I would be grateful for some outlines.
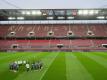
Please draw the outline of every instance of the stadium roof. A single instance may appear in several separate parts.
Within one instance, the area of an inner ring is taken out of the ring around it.
[[[18,20],[16,21],[20,20],[18,21],[29,20],[107,20],[107,9],[0,9],[0,21],[11,21]]]
[[[107,8],[107,0],[0,0],[0,9],[73,9],[77,8],[75,9],[80,8],[78,9],[83,8],[81,9],[86,8]]]

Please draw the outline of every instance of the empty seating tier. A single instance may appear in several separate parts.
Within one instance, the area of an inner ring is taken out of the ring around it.
[[[72,25],[65,24],[61,25],[63,24],[51,24],[53,25],[49,24],[27,24],[29,25],[25,24],[21,25],[17,24],[18,25],[0,25],[0,37],[5,37],[9,36],[12,37],[10,36],[21,37],[26,37],[30,36],[39,37],[46,37],[51,35],[49,33],[50,31],[52,35],[50,36],[56,37],[63,37],[68,36],[67,34],[68,32],[72,32],[73,35],[70,36],[82,37],[91,36],[95,37],[93,36],[98,37],[107,37],[107,25],[105,24],[101,25],[103,24],[70,24]],[[88,32],[92,32],[90,33],[88,35]]]

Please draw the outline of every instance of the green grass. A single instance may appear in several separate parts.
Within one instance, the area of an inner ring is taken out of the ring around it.
[[[14,53],[8,52],[0,52],[0,80],[107,80],[107,53],[105,52],[12,52]],[[28,72],[26,71],[24,66],[21,67],[18,72],[15,73],[11,71],[9,71],[9,63],[13,62],[18,60],[25,60],[30,61],[31,64],[33,61],[42,60],[44,64],[44,66],[42,70],[38,71],[30,71]]]
[[[66,72],[66,68],[65,55],[64,53],[59,53],[59,54],[53,62],[51,66],[50,66],[48,70],[43,77],[42,80],[60,80],[61,79],[62,80],[66,80],[66,74],[65,76]]]

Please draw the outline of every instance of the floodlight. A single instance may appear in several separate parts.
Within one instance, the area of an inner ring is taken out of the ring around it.
[[[22,11],[22,14],[26,14],[26,12],[24,11]]]
[[[17,17],[17,19],[22,20],[25,18],[23,17]]]
[[[16,18],[14,17],[8,17],[9,20],[14,20]]]
[[[104,19],[106,17],[102,16],[98,16],[97,19]]]
[[[83,15],[88,15],[88,10],[83,10]]]
[[[36,13],[36,11],[32,11],[32,15],[35,15]]]
[[[79,10],[78,13],[80,15],[84,14],[83,13],[83,10]]]
[[[42,14],[41,11],[36,11],[36,15],[41,15]]]
[[[41,14],[40,10],[36,10],[35,12],[34,10],[30,13],[33,15],[41,15]]]
[[[12,20],[12,17],[8,17],[9,20]]]
[[[26,11],[26,14],[29,15],[31,14],[30,11]]]
[[[74,17],[73,16],[69,16],[69,17],[66,18],[68,19],[74,19]]]
[[[65,17],[58,17],[58,19],[65,19]]]
[[[53,19],[53,17],[47,17],[47,19]]]
[[[94,14],[94,10],[90,10],[89,13],[89,15],[93,15]]]

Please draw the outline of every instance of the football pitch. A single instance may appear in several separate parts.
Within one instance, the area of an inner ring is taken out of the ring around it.
[[[107,80],[107,52],[0,52],[0,80]],[[12,61],[13,62],[19,60],[26,60],[30,62],[41,60],[43,63],[44,64],[42,69],[37,71],[33,70],[31,70],[27,72],[25,68],[23,66],[16,72],[10,71],[9,69],[9,65]]]

